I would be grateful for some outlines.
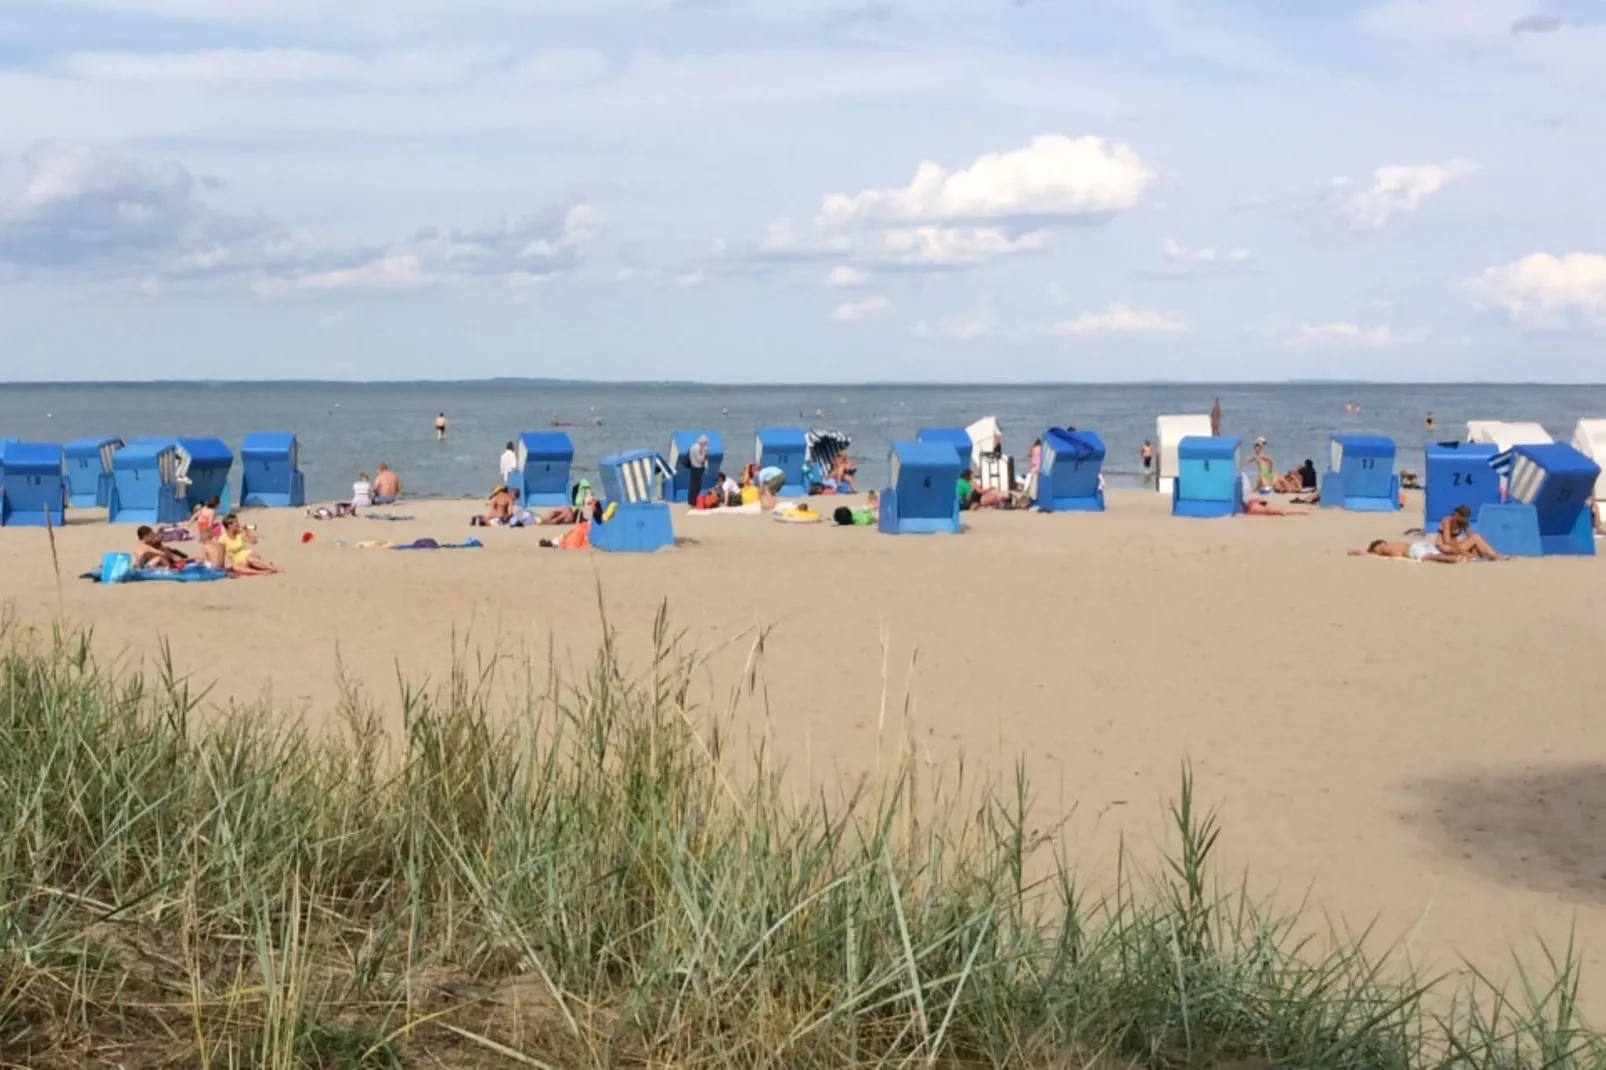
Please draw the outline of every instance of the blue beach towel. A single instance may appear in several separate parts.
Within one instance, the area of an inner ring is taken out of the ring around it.
[[[433,539],[421,538],[410,544],[391,547],[395,550],[437,550],[482,548],[483,544],[477,538],[472,538],[460,543],[440,543]]]
[[[361,515],[366,519],[380,521],[414,521],[416,517],[409,515],[377,514],[372,513],[365,513]]]
[[[106,555],[123,558],[121,562],[114,563],[110,568],[104,565],[84,573],[81,577],[95,582],[109,584],[133,582],[164,581],[193,583],[198,582],[208,582],[227,579],[229,574],[224,570],[202,567],[187,568],[180,571],[132,569],[128,567],[129,554]]]

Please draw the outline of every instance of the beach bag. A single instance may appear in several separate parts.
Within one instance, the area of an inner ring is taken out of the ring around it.
[[[119,583],[127,580],[132,572],[132,556],[126,553],[112,552],[104,555],[101,567],[101,583],[106,584]]]

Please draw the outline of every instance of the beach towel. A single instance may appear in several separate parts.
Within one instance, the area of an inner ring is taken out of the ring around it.
[[[777,503],[772,515],[773,520],[785,523],[818,523],[821,519],[821,515],[804,505],[790,502]]]
[[[227,571],[200,565],[191,566],[180,570],[127,569],[120,572],[113,568],[109,573],[104,565],[82,574],[80,578],[110,584],[132,582],[163,581],[182,582],[206,582],[227,579],[230,575]],[[125,559],[123,563],[126,567],[128,555],[115,555]],[[111,579],[102,579],[109,574]]]
[[[749,516],[760,515],[762,511],[760,503],[756,499],[750,503],[739,506],[723,506],[712,509],[690,510],[685,514],[690,517],[719,516]]]
[[[483,544],[477,538],[472,538],[460,543],[441,543],[431,538],[416,539],[413,543],[390,547],[395,550],[437,550],[482,548]]]
[[[377,513],[364,513],[363,515],[366,519],[380,521],[414,521],[416,517],[409,515],[401,515]]]

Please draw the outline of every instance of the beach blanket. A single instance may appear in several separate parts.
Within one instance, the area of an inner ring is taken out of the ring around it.
[[[762,510],[760,503],[755,501],[751,503],[738,506],[723,506],[711,509],[703,509],[689,510],[685,515],[689,517],[724,516],[752,516],[761,514]]]
[[[776,505],[772,514],[772,520],[787,523],[818,523],[821,519],[821,515],[802,503],[782,502]]]
[[[430,538],[419,538],[412,543],[390,547],[395,550],[437,550],[482,548],[483,544],[477,538],[472,538],[460,543],[442,543]]]
[[[380,521],[414,521],[416,517],[409,515],[404,515],[373,513],[365,513],[361,515],[366,519]]]
[[[110,583],[159,581],[186,582],[207,582],[226,579],[231,575],[226,571],[203,566],[194,566],[179,570],[166,570],[132,569]],[[104,571],[100,566],[85,573],[79,577],[98,583],[102,582]]]

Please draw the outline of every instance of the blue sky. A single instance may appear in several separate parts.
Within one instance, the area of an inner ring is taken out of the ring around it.
[[[1606,4],[1599,0],[1402,0],[1257,3],[1165,0],[404,0],[7,0],[0,48],[0,380],[136,378],[464,378],[505,375],[732,381],[1276,380],[1280,378],[1601,381],[1606,364]]]

